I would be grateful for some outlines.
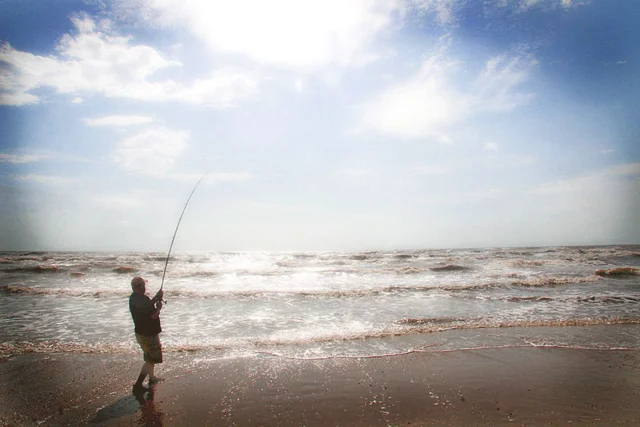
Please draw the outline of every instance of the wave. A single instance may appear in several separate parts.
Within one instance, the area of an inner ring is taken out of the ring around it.
[[[131,347],[113,344],[111,345],[102,343],[97,345],[74,343],[65,343],[54,341],[40,341],[36,342],[24,341],[18,341],[16,342],[4,342],[0,343],[0,356],[9,356],[28,353],[75,353],[98,354],[129,353],[135,351]]]
[[[400,320],[398,324],[409,326],[412,333],[426,333],[439,332],[444,330],[463,329],[508,328],[527,327],[569,327],[603,325],[640,324],[640,316],[628,316],[626,317],[611,317],[568,319],[547,319],[525,320],[510,320],[506,321],[501,319],[487,318],[476,318],[462,319],[454,318],[450,319],[422,318],[409,318]]]
[[[545,260],[527,260],[517,259],[506,262],[510,267],[519,268],[539,267],[552,264],[557,264],[559,261]]]
[[[632,267],[621,267],[607,270],[603,269],[595,271],[595,274],[599,276],[610,277],[617,277],[640,276],[640,269]]]
[[[429,318],[403,319],[397,322],[397,325],[370,331],[349,332],[337,331],[315,336],[302,337],[286,336],[257,339],[240,339],[208,343],[193,343],[163,344],[163,352],[196,352],[204,350],[242,350],[255,353],[263,353],[265,349],[273,349],[274,347],[361,341],[372,339],[394,338],[419,334],[429,334],[457,330],[511,328],[570,327],[578,327],[608,325],[633,325],[640,324],[640,317],[603,317],[599,318],[502,321],[498,319],[482,318],[471,319],[457,318]],[[27,341],[0,342],[0,358],[27,353],[91,353],[95,354],[116,353],[132,353],[140,351],[131,343],[102,343],[98,344],[69,343],[50,340],[33,342]],[[424,350],[430,347],[437,347],[441,344],[420,347],[416,350]],[[446,350],[448,351],[463,350],[464,346]],[[529,343],[529,345],[536,347],[545,345]]]
[[[0,293],[12,295],[61,295],[77,297],[102,297],[130,295],[132,290],[121,289],[123,290],[105,289],[94,289],[52,288],[48,288],[8,285],[2,285],[0,288]]]
[[[584,283],[595,282],[599,280],[599,276],[588,276],[584,277],[551,277],[530,279],[511,282],[511,286],[528,287],[551,287],[579,283]]]
[[[399,260],[406,260],[418,258],[420,256],[417,254],[397,254],[392,257]]]
[[[471,269],[468,267],[457,265],[450,264],[448,265],[432,267],[428,268],[432,271],[437,272],[445,272],[466,271]]]
[[[15,267],[7,268],[0,270],[1,271],[11,273],[25,272],[30,273],[60,273],[66,271],[66,269],[55,265],[34,265],[36,266],[31,266]]]
[[[507,289],[511,287],[538,288],[593,282],[598,280],[599,276],[589,276],[585,277],[545,278],[499,283],[476,283],[456,285],[422,286],[388,286],[380,288],[364,289],[338,289],[280,290],[252,289],[234,290],[230,289],[220,290],[169,289],[164,292],[167,298],[177,297],[188,298],[275,298],[282,297],[321,298],[359,298],[398,294],[419,293],[447,293],[452,297],[460,297],[459,293],[466,293],[491,289]],[[0,285],[0,293],[15,295],[64,295],[78,297],[103,297],[129,295],[131,291],[126,285],[121,288],[103,288],[99,289],[85,288],[48,288],[18,285]],[[513,302],[526,302],[528,298],[544,301],[546,297],[506,296],[499,299],[509,299]],[[477,295],[481,299],[492,299],[488,296]],[[201,273],[216,276],[215,272]]]
[[[112,271],[119,274],[123,274],[132,273],[137,271],[139,270],[135,267],[129,266],[119,266],[115,268]]]

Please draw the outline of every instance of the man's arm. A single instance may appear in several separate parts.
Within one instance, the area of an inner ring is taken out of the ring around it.
[[[151,300],[151,301],[154,305],[155,303],[162,300],[164,292],[162,291],[164,290],[159,290],[156,294]]]
[[[155,310],[156,311],[152,312],[151,317],[152,319],[156,319],[159,317],[163,304],[161,301],[157,301],[155,305]]]

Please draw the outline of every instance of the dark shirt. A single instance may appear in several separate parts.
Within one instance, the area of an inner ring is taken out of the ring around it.
[[[151,317],[156,311],[155,307],[150,298],[145,295],[133,292],[129,299],[129,306],[135,328],[135,332],[142,335],[153,336],[158,334],[162,331],[159,317],[154,319]]]

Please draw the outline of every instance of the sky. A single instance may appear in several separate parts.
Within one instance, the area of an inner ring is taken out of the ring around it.
[[[167,251],[187,197],[204,175],[188,206],[176,237],[174,251],[302,250],[307,251],[620,244],[640,242],[640,25],[640,2],[633,0],[233,0],[0,0],[0,250]]]

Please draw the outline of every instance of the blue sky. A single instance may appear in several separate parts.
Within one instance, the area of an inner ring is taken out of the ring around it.
[[[166,250],[186,198],[199,178],[210,170],[188,206],[174,250],[349,250],[640,243],[640,126],[639,121],[640,29],[636,22],[640,7],[636,1],[522,0],[265,1],[125,0],[111,2],[66,0],[32,1],[2,0],[0,10],[0,250]]]

